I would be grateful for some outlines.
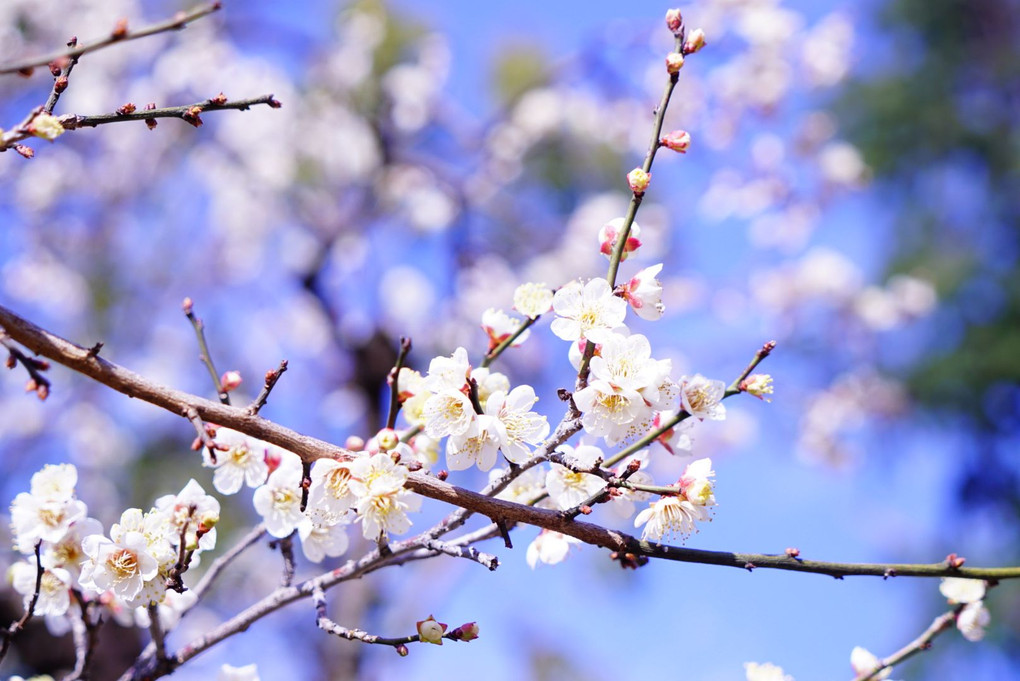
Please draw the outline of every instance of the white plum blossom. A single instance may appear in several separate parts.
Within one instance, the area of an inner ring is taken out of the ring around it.
[[[493,308],[489,308],[483,312],[481,326],[489,338],[489,346],[490,350],[496,347],[512,335],[520,328],[522,321],[511,317],[503,311]],[[530,334],[530,330],[525,330],[511,343],[511,347],[516,347],[523,343]]]
[[[39,585],[39,594],[33,613],[38,616],[60,616],[66,613],[70,605],[70,589],[74,586],[71,575],[68,570],[57,567],[45,567]],[[35,558],[15,562],[8,571],[8,578],[14,590],[23,596],[25,610],[27,610],[31,601],[34,596],[38,571]]]
[[[574,393],[573,398],[575,404],[582,413],[582,424],[586,432],[597,437],[604,437],[607,443],[612,445],[633,436],[646,433],[653,419],[653,410],[647,405],[639,392],[633,389],[614,385],[608,381],[591,377],[588,385]]]
[[[496,496],[497,498],[518,503],[530,505],[540,498],[546,495],[545,485],[546,471],[538,465],[528,469],[509,482],[506,488],[499,492]],[[507,469],[495,468],[488,472],[490,484],[507,472]],[[543,506],[543,502],[548,502],[547,498],[536,505]]]
[[[474,379],[477,385],[477,392],[480,405],[484,408],[490,396],[497,392],[501,392],[506,393],[510,391],[510,383],[508,377],[500,372],[492,371],[484,366],[471,370],[470,378]]]
[[[682,540],[697,530],[696,523],[711,520],[711,515],[708,509],[716,504],[711,479],[714,475],[710,459],[703,458],[689,464],[678,484],[680,494],[676,496],[663,496],[639,513],[634,522],[635,527],[645,524],[642,534],[643,539],[653,539],[657,541],[670,537],[677,537]]]
[[[966,605],[957,617],[956,622],[958,628],[964,637],[969,641],[974,642],[982,640],[985,634],[985,629],[990,622],[990,613],[984,606],[982,601],[976,601]]]
[[[215,525],[219,521],[220,509],[219,501],[206,493],[197,481],[191,479],[178,495],[166,495],[156,500],[154,509],[166,515],[173,534],[177,539],[174,543],[178,543],[181,532],[185,532],[187,550],[199,549],[206,551],[215,549],[216,539]]]
[[[301,496],[302,465],[300,457],[290,452],[283,452],[280,466],[272,472],[264,485],[255,490],[253,497],[253,503],[256,511],[262,516],[268,533],[274,537],[281,538],[289,536],[297,527],[304,517],[300,508]]]
[[[554,295],[553,307],[558,317],[552,321],[550,328],[555,335],[564,340],[576,341],[582,338],[595,343],[601,343],[613,329],[622,325],[626,315],[627,304],[623,299],[616,297],[605,279],[595,278],[583,285],[577,280],[572,281],[558,290]]]
[[[617,246],[619,235],[623,228],[624,218],[613,218],[599,230],[598,237],[600,248],[600,252],[610,259]],[[638,238],[641,230],[637,222],[632,221],[627,240],[621,255],[621,261],[626,260],[642,243]]]
[[[850,663],[853,670],[856,675],[867,674],[874,674],[871,678],[881,680],[889,678],[892,672],[892,667],[887,667],[875,675],[875,671],[880,668],[882,664],[878,657],[863,647],[855,646],[851,652],[850,659]]]
[[[559,563],[566,559],[571,547],[581,545],[581,541],[573,537],[551,530],[543,529],[535,539],[529,544],[526,554],[526,561],[531,568],[535,569],[539,563],[552,565]]]
[[[435,392],[447,389],[459,391],[464,387],[471,370],[466,350],[462,347],[458,347],[450,357],[436,357],[431,360],[427,376],[424,381],[426,389]]]
[[[43,556],[45,564],[66,569],[76,582],[80,573],[80,565],[85,559],[81,545],[82,539],[86,536],[93,534],[103,534],[102,524],[94,518],[84,518],[73,523],[62,539],[58,542],[45,544]]]
[[[349,462],[343,462],[330,459],[318,459],[311,470],[311,485],[309,489],[308,505],[309,509],[319,509],[337,515],[344,513],[353,506],[357,498],[350,485],[352,474]]]
[[[690,433],[694,423],[691,419],[686,419],[674,425],[659,436],[655,441],[671,454],[677,456],[690,456],[693,443]],[[669,410],[656,413],[651,427],[656,430],[673,421],[677,415],[677,411]]]
[[[661,318],[665,309],[661,300],[662,296],[662,285],[657,276],[663,267],[661,263],[644,269],[639,272],[622,287],[625,300],[629,303],[639,317],[649,321],[654,321]]]
[[[149,551],[147,539],[141,532],[129,531],[123,533],[118,542],[101,535],[89,535],[83,541],[83,550],[88,559],[83,564],[79,581],[82,588],[99,593],[110,591],[131,608],[160,600],[163,592],[145,588],[147,582],[151,583],[158,574],[159,562]]]
[[[552,307],[554,293],[543,283],[525,283],[516,288],[513,297],[513,308],[528,318],[534,319],[548,312]]]
[[[497,418],[489,415],[479,415],[473,419],[465,432],[449,436],[447,442],[446,451],[447,467],[453,471],[464,470],[476,464],[481,471],[489,471],[495,464],[501,442],[501,425]]]
[[[451,435],[464,435],[469,429],[476,416],[475,409],[467,395],[459,390],[443,389],[431,396],[425,404],[423,412],[426,434],[436,439]]]
[[[598,476],[590,473],[576,472],[562,465],[553,463],[546,475],[546,489],[553,502],[561,509],[567,509],[577,506],[606,487],[606,482]],[[592,469],[604,458],[602,450],[597,447],[588,445],[580,445],[575,448],[568,445],[562,445],[556,450],[563,454],[565,459],[574,466],[581,469]]]
[[[256,488],[264,483],[269,471],[266,461],[266,454],[271,445],[248,437],[236,431],[225,428],[219,428],[216,433],[215,442],[226,449],[217,452],[215,464],[207,455],[204,465],[215,468],[213,479],[213,486],[219,493],[228,495],[238,492],[244,483],[251,488]]]
[[[977,579],[948,577],[942,578],[939,589],[942,595],[948,600],[949,604],[967,604],[980,601],[984,598],[986,591],[986,581]]]
[[[495,418],[498,424],[499,445],[505,457],[513,463],[522,463],[532,454],[526,444],[535,445],[545,439],[550,429],[546,416],[532,412],[532,407],[538,401],[533,388],[528,385],[519,385],[510,392],[498,391],[489,396],[485,404],[485,413]]]
[[[749,662],[744,664],[746,675],[746,681],[794,681],[793,677],[785,674],[782,668],[770,663],[761,663]]]
[[[353,475],[351,486],[357,496],[355,509],[362,524],[363,535],[366,539],[375,540],[388,533],[400,534],[407,531],[412,524],[406,512],[419,510],[422,498],[403,487],[408,475],[407,469],[394,463],[391,457],[382,452],[368,457],[360,457],[350,464]]]
[[[411,425],[423,427],[425,423],[424,410],[425,405],[432,394],[425,386],[425,380],[418,371],[402,366],[398,375],[398,395],[402,405],[402,413],[406,421]]]
[[[220,669],[217,679],[217,681],[260,681],[257,666],[256,664],[252,664],[241,667],[235,667],[228,664],[223,664]]]
[[[165,596],[158,606],[158,612],[159,620],[164,630],[168,631],[176,628],[183,614],[197,602],[198,596],[194,590],[188,590],[181,593],[168,589]],[[141,628],[148,628],[151,623],[148,609],[144,607],[139,607],[134,610],[134,624]]]
[[[298,525],[297,530],[301,540],[302,550],[306,558],[313,563],[320,563],[326,556],[333,557],[339,556],[346,552],[349,543],[346,531],[346,526],[349,522],[351,517],[347,514],[339,515],[324,511],[317,510],[307,514],[305,518]]]
[[[682,406],[687,413],[702,420],[724,420],[726,411],[721,401],[724,395],[726,387],[722,380],[710,380],[698,373],[692,377],[685,376],[681,381],[680,390]]]
[[[59,542],[65,535],[73,523],[85,517],[87,513],[87,505],[73,496],[77,478],[77,469],[71,464],[47,465],[32,476],[30,492],[18,493],[11,505],[11,527],[14,535],[16,551],[26,554],[32,553],[36,544],[41,540],[47,542]]]

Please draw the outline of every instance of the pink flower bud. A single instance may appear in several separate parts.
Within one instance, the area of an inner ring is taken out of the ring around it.
[[[350,435],[345,442],[345,448],[354,451],[360,451],[364,449],[365,445],[364,439],[356,435]]]
[[[669,30],[675,34],[679,33],[682,27],[683,21],[681,12],[679,9],[673,8],[666,11],[665,20],[666,24]]]
[[[448,626],[447,624],[437,622],[431,614],[427,619],[417,622],[417,629],[421,641],[441,645],[443,636]]]
[[[400,644],[395,647],[396,652],[402,657],[408,656],[409,652],[408,647],[404,644]]]
[[[600,252],[610,259],[615,250],[624,222],[624,218],[615,218],[603,226],[600,230],[598,236],[600,244]],[[621,257],[621,261],[626,260],[632,252],[636,251],[640,247],[642,242],[638,239],[640,228],[636,222],[632,222]]]
[[[668,73],[673,74],[678,73],[684,64],[684,55],[678,52],[671,52],[666,57],[665,61]]]
[[[264,456],[264,460],[267,465],[269,474],[276,470],[282,464],[282,455],[280,451],[274,448],[266,451]]]
[[[685,54],[692,54],[701,50],[706,45],[706,39],[704,31],[700,28],[698,28],[691,32],[684,44],[683,50]]]
[[[640,168],[635,168],[627,174],[627,179],[630,189],[636,194],[643,194],[649,185],[650,181],[651,175]]]
[[[240,386],[242,382],[242,377],[239,371],[232,370],[224,372],[221,378],[221,385],[224,392],[231,392]]]
[[[681,130],[676,130],[667,134],[660,139],[660,144],[668,148],[673,151],[680,153],[687,153],[691,142],[691,136],[687,131]]]
[[[451,632],[451,635],[458,640],[465,641],[470,641],[479,638],[479,628],[476,622],[470,622],[462,625]]]

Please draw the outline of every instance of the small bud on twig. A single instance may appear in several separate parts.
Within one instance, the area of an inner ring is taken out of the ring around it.
[[[122,18],[117,21],[110,37],[114,40],[120,40],[127,36],[128,30],[128,22],[126,18]]]
[[[665,21],[668,29],[675,34],[677,34],[681,31],[683,24],[683,20],[681,12],[679,9],[674,8],[667,11],[665,17]]]

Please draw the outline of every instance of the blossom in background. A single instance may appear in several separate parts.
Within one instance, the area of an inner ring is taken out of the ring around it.
[[[948,601],[952,605],[963,603],[967,604],[981,601],[985,595],[987,587],[985,580],[964,578],[947,577],[942,579],[939,588],[941,593]]]
[[[956,621],[957,627],[965,638],[970,641],[974,642],[982,640],[985,634],[985,629],[990,622],[990,613],[984,606],[982,601],[968,603],[958,615]]]
[[[168,589],[163,599],[158,606],[159,621],[166,632],[176,628],[183,614],[197,603],[198,595],[192,590],[187,590],[182,593]],[[135,625],[147,629],[151,623],[149,612],[146,607],[138,607],[133,611]]]
[[[39,593],[34,612],[35,616],[60,616],[66,613],[70,605],[70,590],[74,585],[70,571],[57,567],[45,567],[40,583]],[[9,568],[7,577],[15,591],[23,596],[24,607],[26,612],[35,593],[36,581],[38,573],[35,557],[16,562]]]
[[[223,664],[220,669],[217,679],[217,681],[260,681],[256,664],[252,664],[241,667],[234,667],[228,664]]]
[[[516,288],[513,297],[513,308],[528,318],[534,319],[547,312],[552,308],[553,296],[553,291],[543,283],[525,283]]]
[[[599,230],[598,237],[601,253],[610,258],[615,251],[624,223],[624,218],[615,218],[607,223]],[[638,238],[641,230],[637,222],[632,222],[621,256],[621,262],[625,260],[640,247],[642,242]]]
[[[724,420],[726,411],[721,401],[727,388],[721,380],[710,380],[697,373],[692,377],[683,377],[680,384],[681,404],[686,412],[702,420]]]
[[[282,538],[291,534],[304,517],[300,508],[301,496],[302,465],[300,457],[290,452],[283,452],[280,466],[271,474],[264,485],[255,490],[253,497],[253,503],[256,511],[262,516],[268,533],[273,537]]]
[[[485,413],[493,417],[496,421],[499,446],[507,460],[516,463],[522,463],[532,454],[526,445],[535,445],[542,441],[549,433],[550,427],[545,416],[531,410],[538,399],[532,387],[528,385],[519,385],[510,392],[498,391],[489,396],[485,404]]]
[[[349,513],[338,514],[318,509],[313,509],[310,505],[309,512],[296,527],[301,541],[302,551],[307,559],[314,563],[319,563],[327,556],[334,557],[339,556],[346,552],[349,542],[346,531],[346,526],[350,521]]]
[[[794,681],[793,677],[785,674],[782,668],[770,663],[761,663],[749,662],[744,664],[746,675],[746,681]]]
[[[425,386],[425,380],[418,371],[403,366],[398,374],[398,398],[402,405],[402,413],[406,421],[411,425],[423,427],[425,423],[424,410],[425,405],[432,394]]]
[[[882,665],[881,661],[874,654],[862,647],[856,645],[851,652],[850,659],[851,667],[856,675],[867,674],[874,674],[875,670],[879,669]],[[892,667],[887,667],[877,674],[875,674],[872,678],[879,680],[887,679],[892,672]]]
[[[476,383],[479,403],[484,409],[490,396],[497,392],[501,392],[506,393],[510,391],[510,382],[506,375],[489,369],[484,367],[481,367],[471,370],[470,376]]]
[[[80,565],[86,558],[82,552],[81,543],[83,538],[91,534],[103,534],[102,524],[94,518],[84,518],[71,524],[70,528],[59,542],[45,544],[43,554],[44,564],[66,569],[76,582],[80,573]]]
[[[553,463],[546,475],[545,485],[549,496],[560,509],[569,509],[582,503],[606,486],[606,482],[598,476],[588,473],[576,472],[562,465]],[[591,445],[580,445],[575,448],[568,445],[561,445],[557,450],[575,467],[583,469],[593,469],[604,457],[602,450]]]
[[[449,390],[460,391],[465,385],[471,369],[466,350],[462,347],[458,347],[450,357],[435,357],[430,362],[428,373],[425,379],[425,388],[433,392],[438,392],[442,390]]]
[[[545,486],[546,472],[541,466],[534,466],[510,481],[506,488],[497,494],[496,498],[523,504],[531,504],[546,494]],[[495,468],[489,471],[489,480],[490,484],[507,472],[507,469]],[[536,504],[542,506],[542,502]]]
[[[582,338],[595,343],[601,343],[610,334],[611,330],[623,324],[626,314],[627,303],[614,295],[607,281],[597,277],[583,285],[577,280],[572,281],[558,290],[553,298],[553,308],[557,315],[550,325],[552,332],[561,339],[569,341],[576,341]]]
[[[266,462],[266,452],[270,445],[248,437],[236,431],[221,427],[216,431],[215,441],[217,445],[225,447],[225,451],[218,451],[214,464],[207,455],[204,465],[216,468],[213,478],[213,486],[219,493],[228,495],[236,493],[244,483],[251,488],[256,488],[264,483],[268,474],[268,466]]]
[[[406,512],[417,511],[421,503],[421,497],[403,488],[408,474],[407,469],[394,463],[387,454],[380,453],[367,457],[360,457],[351,464],[352,477],[351,486],[357,497],[355,509],[362,524],[363,535],[366,539],[375,540],[388,533],[400,534],[407,531],[412,524]]]
[[[18,493],[11,505],[11,527],[14,535],[16,551],[26,554],[34,552],[34,547],[39,541],[58,542],[64,537],[73,523],[85,517],[87,513],[87,504],[73,497],[77,478],[77,469],[71,464],[47,465],[31,477],[30,492]]]
[[[516,332],[522,324],[522,320],[513,318],[503,311],[495,308],[489,308],[483,312],[481,326],[489,338],[489,349],[492,350]],[[530,336],[530,330],[525,330],[511,343],[512,348],[518,346]]]
[[[688,418],[676,424],[661,434],[656,441],[671,454],[687,456],[691,455],[692,441],[690,434],[694,422]],[[671,422],[677,415],[677,411],[666,411],[656,412],[653,422],[652,427],[656,431],[665,424]]]
[[[539,563],[552,565],[559,563],[566,559],[571,547],[581,545],[581,541],[573,537],[550,530],[543,529],[536,538],[529,544],[526,554],[526,561],[531,568],[535,569]]]
[[[661,318],[665,308],[661,300],[662,296],[662,285],[657,276],[663,267],[661,263],[643,269],[639,272],[622,287],[624,298],[631,306],[640,318],[650,321],[654,321]]]

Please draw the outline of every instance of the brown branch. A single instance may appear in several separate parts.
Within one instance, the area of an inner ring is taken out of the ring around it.
[[[952,627],[959,614],[964,608],[966,604],[962,604],[935,618],[929,626],[921,635],[893,654],[879,661],[879,666],[872,670],[858,674],[852,681],[869,681],[876,678],[884,670],[892,667],[919,653],[930,649],[933,639],[941,633]]]
[[[34,590],[27,607],[21,618],[12,624],[6,629],[0,629],[0,661],[2,661],[8,652],[11,640],[22,631],[33,615],[40,596],[41,584],[45,569],[41,562],[41,539],[35,546],[34,550],[37,570]]]
[[[182,310],[193,328],[200,351],[200,359],[209,373],[220,402],[227,405],[231,405],[229,394],[224,389],[219,375],[214,365],[204,333],[204,322],[194,314],[192,298],[188,297],[183,300]]]
[[[178,118],[196,127],[202,124],[199,114],[212,111],[233,110],[245,111],[253,106],[263,104],[278,109],[282,104],[271,94],[241,100],[227,101],[223,95],[197,103],[174,107],[146,109],[140,111],[122,112],[94,115],[85,115],[67,114],[57,118],[67,131],[87,127],[93,127],[105,124],[129,121],[150,121],[160,118]]]
[[[257,415],[261,409],[267,402],[270,394],[283,373],[287,371],[288,367],[288,361],[282,359],[277,369],[266,372],[262,389],[257,397],[247,409],[248,413],[253,416]]]
[[[387,418],[385,427],[391,429],[395,427],[397,416],[401,406],[399,396],[399,375],[407,355],[413,346],[410,338],[400,337],[400,347],[396,361],[388,376],[388,380],[390,387],[390,400]]]
[[[181,30],[188,24],[221,9],[221,3],[217,1],[185,12],[180,12],[170,19],[162,22],[150,25],[136,31],[121,30],[122,26],[118,24],[106,38],[79,45],[71,45],[66,49],[56,51],[49,54],[14,63],[10,63],[0,66],[0,75],[26,72],[37,66],[43,66],[62,58],[76,59],[84,55],[110,46],[116,43],[121,43],[175,30]]]
[[[575,537],[586,543],[616,551],[669,560],[736,567],[742,569],[758,567],[829,575],[838,578],[857,575],[935,577],[950,576],[1000,580],[1020,578],[1020,567],[988,568],[960,567],[958,563],[912,564],[859,564],[800,560],[790,556],[697,550],[642,541],[621,532],[564,518],[561,513],[502,500],[457,487],[420,472],[410,472],[405,486],[416,493],[460,507],[464,512],[439,524],[434,537],[447,531],[472,512],[488,516],[497,526],[521,523],[553,530]],[[0,325],[10,337],[34,352],[51,359],[131,397],[136,397],[179,415],[191,406],[204,418],[297,453],[304,461],[328,458],[344,460],[356,456],[353,452],[323,441],[303,435],[264,419],[251,416],[246,409],[223,405],[157,384],[89,352],[38,327],[0,305]]]

